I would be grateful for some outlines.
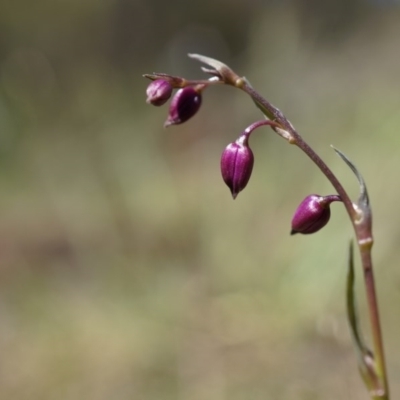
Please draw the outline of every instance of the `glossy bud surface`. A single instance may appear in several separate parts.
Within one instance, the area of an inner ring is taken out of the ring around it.
[[[306,197],[298,207],[293,217],[291,235],[298,233],[309,234],[317,232],[327,224],[331,216],[330,205],[333,201],[341,201],[338,195],[321,196],[313,194]]]
[[[241,136],[238,140],[228,145],[221,156],[221,171],[223,179],[231,191],[233,198],[235,199],[239,192],[245,188],[251,176],[254,163],[254,157],[252,151],[248,145],[248,141],[246,136]]]
[[[202,98],[201,94],[194,88],[189,86],[178,90],[174,97],[173,97],[170,105],[168,118],[164,124],[164,127],[184,123],[195,115],[201,106]]]

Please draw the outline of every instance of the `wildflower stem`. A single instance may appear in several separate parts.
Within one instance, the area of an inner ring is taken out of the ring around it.
[[[257,106],[267,117],[281,125],[289,134],[290,138],[289,143],[293,144],[300,148],[318,167],[331,183],[342,200],[353,226],[357,240],[363,268],[366,291],[372,335],[374,352],[374,357],[377,375],[380,378],[379,387],[374,388],[374,391],[370,393],[372,399],[389,400],[389,392],[381,328],[379,314],[377,297],[373,272],[373,266],[371,254],[371,250],[373,242],[371,218],[371,214],[369,208],[361,219],[360,214],[342,185],[331,170],[313,149],[308,145],[281,111],[275,107],[254,90],[246,80],[242,78],[236,86],[248,94],[253,100]]]
[[[253,130],[264,125],[268,125],[279,135],[303,151],[321,171],[331,183],[337,193],[334,197],[342,201],[352,223],[357,241],[363,269],[374,350],[373,354],[366,348],[359,348],[363,357],[364,378],[372,400],[389,400],[389,391],[377,297],[374,278],[371,251],[373,243],[372,224],[372,216],[367,192],[363,178],[351,161],[342,153],[335,148],[336,153],[343,159],[356,175],[360,185],[360,198],[357,204],[353,203],[345,189],[329,167],[301,136],[281,111],[270,103],[255,90],[251,86],[247,79],[238,75],[226,65],[217,60],[197,54],[189,54],[189,57],[209,66],[201,68],[212,77],[207,80],[187,80],[183,78],[162,73],[147,74],[143,76],[153,81],[159,79],[169,84],[171,88],[180,89],[172,100],[166,126],[184,122],[196,113],[201,104],[201,91],[211,85],[223,84],[232,86],[242,90],[249,95],[267,119],[250,125],[236,142],[229,145],[225,150],[221,159],[221,169],[224,180],[230,188],[234,198],[246,185],[249,179],[253,165],[253,155],[247,143],[249,137]],[[354,306],[351,295],[347,303],[351,305],[349,317],[355,319]],[[354,334],[359,335],[356,321],[351,322]],[[153,103],[159,101],[151,91]],[[350,280],[352,290],[354,275]],[[355,341],[360,347],[360,339]],[[163,101],[166,96],[163,92]],[[351,271],[353,265],[351,260]],[[241,173],[236,174],[237,170]]]

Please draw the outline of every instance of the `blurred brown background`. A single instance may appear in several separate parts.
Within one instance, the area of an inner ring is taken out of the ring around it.
[[[400,218],[399,207],[400,137],[400,9],[397,1],[347,0],[258,1],[56,0],[1,1],[0,22],[0,398],[13,400],[126,399],[149,400],[368,399],[357,369],[346,320],[344,295],[347,249],[353,231],[340,204],[332,205],[333,219],[323,231],[311,236],[289,236],[291,216],[299,203],[309,193],[329,194],[333,189],[305,157],[266,128],[255,133],[250,141],[256,157],[252,180],[234,202],[220,176],[219,159],[223,148],[260,115],[249,99],[229,87],[207,90],[201,111],[185,125],[162,129],[168,107],[154,108],[145,104],[146,81],[140,75],[154,71],[201,78],[199,65],[185,56],[191,51],[219,58],[250,79],[253,85],[284,112],[340,177],[356,199],[358,189],[354,176],[328,146],[333,143],[356,163],[367,181],[374,210],[375,240],[374,256],[393,399],[400,397],[400,285],[399,258]],[[357,258],[360,314],[366,334],[369,330],[362,279]]]

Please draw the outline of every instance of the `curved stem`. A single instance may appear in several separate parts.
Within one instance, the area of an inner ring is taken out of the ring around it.
[[[291,137],[290,143],[298,146],[319,168],[332,184],[341,198],[352,221],[356,219],[357,213],[349,196],[339,181],[327,165],[303,139],[294,128],[288,119],[284,116],[282,112],[273,106],[261,96],[246,82],[242,80],[242,84],[240,88],[250,95],[262,111],[275,121],[279,123],[284,129],[288,131]]]
[[[352,223],[358,243],[364,275],[373,342],[376,367],[376,371],[381,380],[380,385],[371,395],[373,399],[389,400],[389,393],[387,376],[379,314],[377,297],[373,272],[373,267],[371,255],[371,250],[373,242],[371,219],[370,212],[361,219],[358,211],[344,188],[331,170],[312,148],[308,145],[280,110],[275,107],[255,91],[244,78],[236,82],[236,86],[246,92],[253,100],[257,106],[268,118],[279,123],[289,134],[290,138],[289,143],[294,144],[300,148],[318,167],[331,183],[342,200]]]
[[[280,124],[274,121],[266,119],[263,120],[254,122],[250,125],[242,132],[241,136],[245,136],[247,140],[248,139],[255,129],[256,129],[262,126],[269,126],[273,129],[278,128],[282,128]]]
[[[294,129],[290,132],[294,139],[294,144],[298,146],[319,168],[331,183],[335,189],[342,200],[349,215],[352,221],[356,220],[357,213],[350,198],[345,190],[339,181],[330,169],[326,164],[302,138]]]
[[[210,85],[224,84],[233,86],[242,90],[250,96],[256,105],[268,119],[263,121],[259,121],[249,126],[242,134],[239,140],[247,141],[253,130],[263,125],[269,125],[278,134],[289,142],[300,148],[315,164],[332,184],[345,207],[353,226],[359,249],[364,275],[368,305],[373,340],[374,356],[368,354],[368,368],[373,368],[372,384],[370,393],[372,400],[389,400],[388,380],[385,361],[377,298],[373,273],[373,267],[371,253],[373,243],[372,226],[372,219],[365,185],[363,179],[354,166],[340,151],[334,149],[346,162],[356,175],[359,181],[361,189],[361,196],[358,203],[354,204],[340,182],[331,170],[313,149],[308,145],[281,111],[275,107],[254,90],[246,78],[239,76],[226,65],[217,60],[197,54],[189,54],[189,57],[207,65],[207,68],[203,67],[203,71],[213,76],[207,80],[187,80],[180,77],[157,73],[143,75],[151,80],[162,79],[168,81],[175,89],[193,85],[197,90],[201,90]],[[369,363],[372,358],[373,363]]]

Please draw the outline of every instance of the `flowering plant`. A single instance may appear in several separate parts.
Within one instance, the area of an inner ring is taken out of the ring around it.
[[[205,80],[190,80],[166,74],[157,73],[143,75],[152,81],[147,88],[147,103],[158,106],[164,104],[171,96],[174,89],[179,89],[171,101],[168,117],[164,126],[180,124],[192,118],[200,108],[204,90],[212,86],[224,84],[243,91],[250,96],[265,118],[252,124],[242,132],[240,136],[223,151],[221,159],[221,169],[222,177],[234,199],[245,188],[252,174],[254,159],[253,153],[249,145],[249,137],[259,127],[268,126],[290,144],[295,145],[309,157],[331,183],[337,193],[324,196],[313,194],[306,197],[299,205],[293,216],[291,233],[312,234],[323,228],[331,217],[330,204],[337,201],[343,203],[353,227],[360,255],[364,275],[373,343],[373,352],[366,346],[359,328],[354,292],[354,274],[353,245],[350,241],[349,264],[346,294],[348,319],[357,356],[359,370],[372,399],[389,400],[388,384],[379,314],[371,254],[373,242],[372,225],[372,214],[367,189],[362,175],[346,155],[334,148],[339,157],[346,163],[356,176],[360,189],[359,199],[353,202],[333,172],[295,129],[283,113],[264,98],[252,87],[247,79],[238,75],[226,65],[214,59],[196,54],[189,54],[190,57],[206,65],[202,71],[212,76]]]

